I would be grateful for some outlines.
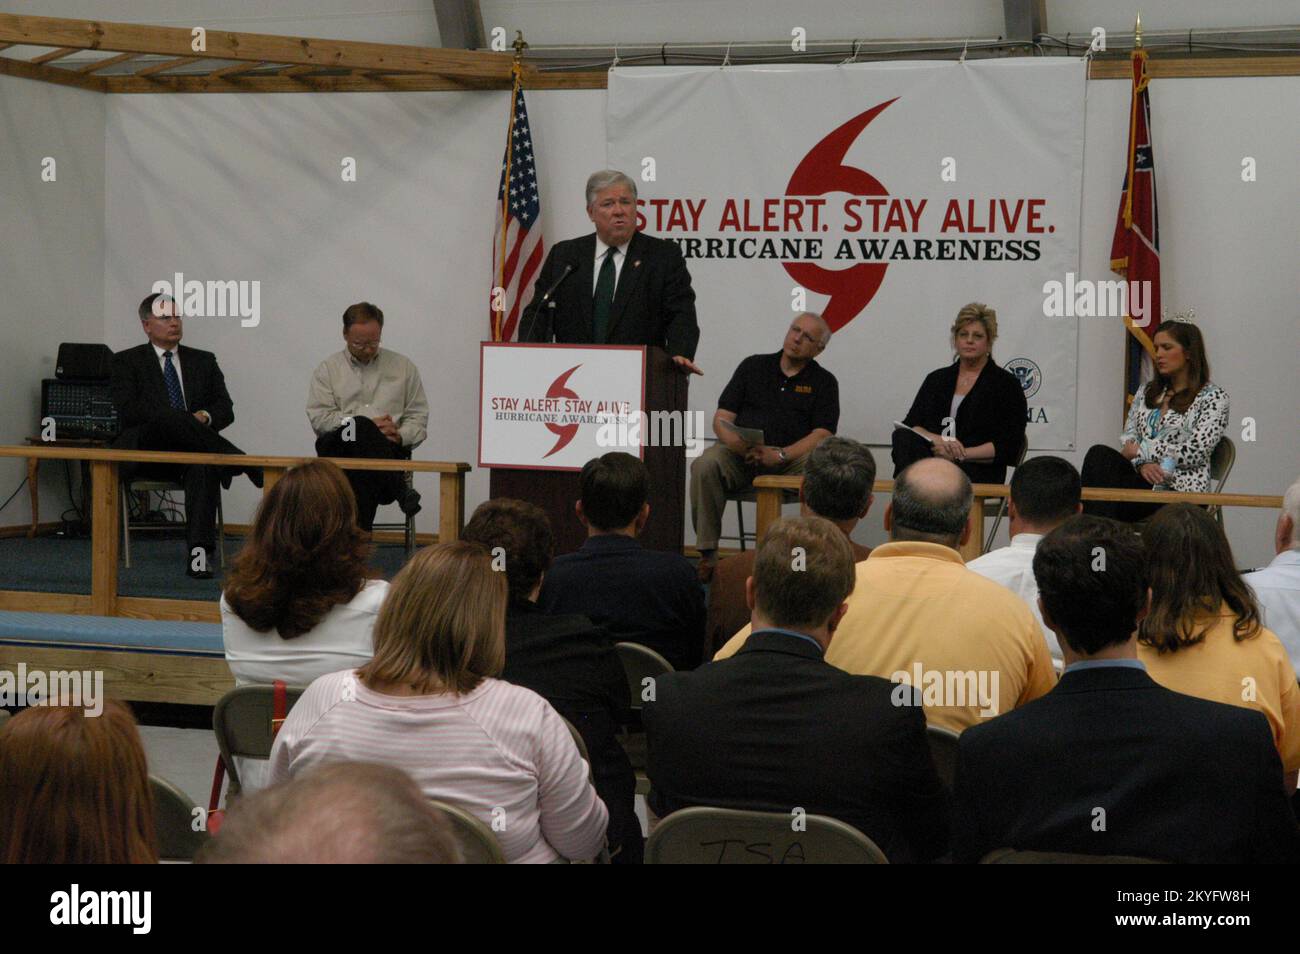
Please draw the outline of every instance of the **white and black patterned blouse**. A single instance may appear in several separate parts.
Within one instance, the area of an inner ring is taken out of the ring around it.
[[[1211,454],[1227,428],[1229,419],[1229,395],[1214,383],[1205,383],[1185,413],[1179,413],[1171,409],[1161,412],[1158,406],[1163,399],[1163,393],[1154,407],[1147,406],[1142,392],[1132,401],[1121,443],[1132,441],[1139,445],[1139,455],[1133,462],[1135,469],[1152,462],[1159,464],[1166,458],[1173,458],[1176,464],[1176,473],[1172,483],[1159,484],[1156,489],[1170,489],[1180,492],[1208,492]]]

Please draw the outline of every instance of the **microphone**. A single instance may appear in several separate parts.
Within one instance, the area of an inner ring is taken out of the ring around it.
[[[532,311],[532,318],[528,329],[531,333],[536,322],[537,315],[542,308],[552,308],[551,298],[561,284],[576,267],[572,262],[565,264],[563,272],[546,291],[540,299],[529,306]],[[552,337],[549,328],[549,311],[548,313],[548,329],[547,338]],[[519,340],[530,340],[528,336],[524,336]]]

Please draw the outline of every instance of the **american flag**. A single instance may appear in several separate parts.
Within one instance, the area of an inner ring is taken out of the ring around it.
[[[1111,268],[1129,281],[1131,290],[1134,282],[1150,282],[1150,294],[1145,296],[1146,307],[1144,315],[1125,315],[1127,329],[1125,385],[1127,403],[1152,375],[1151,356],[1154,352],[1152,338],[1161,318],[1159,236],[1154,159],[1150,120],[1149,79],[1146,50],[1133,50],[1131,62],[1133,78],[1128,142],[1125,161],[1126,170],[1111,252]]]
[[[531,299],[532,282],[544,259],[544,248],[541,207],[532,140],[523,91],[517,77],[512,97],[513,104],[497,202],[493,257],[491,316],[492,341],[509,341],[515,338],[520,314]]]

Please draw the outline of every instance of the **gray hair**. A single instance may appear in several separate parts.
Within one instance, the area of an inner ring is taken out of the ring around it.
[[[1290,543],[1293,548],[1300,548],[1300,479],[1298,479],[1286,490],[1283,500],[1283,512],[1292,518],[1293,525]]]
[[[972,485],[967,475],[953,464],[948,464],[956,478],[946,482],[918,479],[918,475],[930,469],[932,459],[919,461],[897,475],[892,500],[894,539],[928,541],[956,547],[968,518],[973,501]]]
[[[870,449],[860,442],[843,437],[833,436],[821,442],[809,455],[805,464],[803,487],[804,501],[813,513],[834,521],[857,519],[868,505],[877,471],[876,463]]]
[[[637,196],[637,187],[635,181],[621,171],[607,169],[593,173],[587,180],[585,193],[587,208],[592,205],[598,192],[615,185],[623,185],[630,189],[634,200]]]
[[[817,320],[821,325],[824,331],[824,335],[820,343],[823,350],[828,346],[832,336],[832,332],[828,323],[821,314],[813,312],[805,311],[798,314],[794,320],[804,317],[811,317]]]

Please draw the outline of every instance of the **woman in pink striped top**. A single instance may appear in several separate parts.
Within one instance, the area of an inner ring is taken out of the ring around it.
[[[455,542],[421,550],[393,580],[374,629],[375,656],[366,666],[317,678],[289,714],[271,752],[270,777],[272,784],[324,762],[365,760],[395,765],[410,774],[428,796],[461,805],[493,828],[510,863],[592,859],[603,847],[608,812],[588,780],[588,769],[560,716],[536,692],[495,679],[504,664],[505,573],[494,572],[487,551],[473,544]]]

